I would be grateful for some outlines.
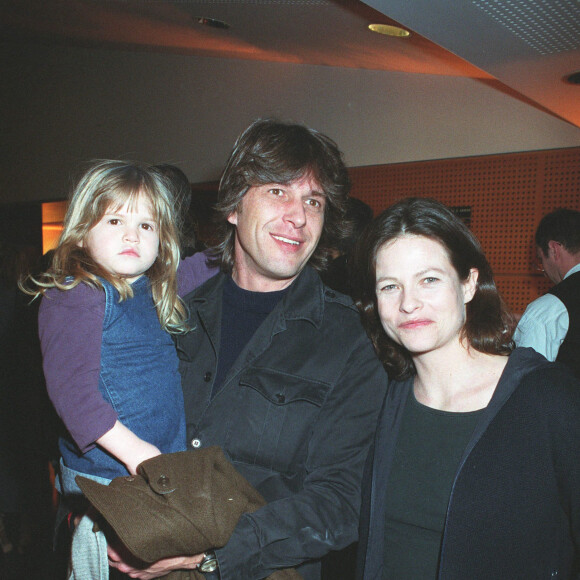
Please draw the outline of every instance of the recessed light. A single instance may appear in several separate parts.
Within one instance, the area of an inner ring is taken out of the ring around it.
[[[368,27],[371,31],[381,34],[389,36],[398,37],[408,37],[412,34],[408,30],[395,26],[383,24],[369,24]]]
[[[195,19],[199,24],[207,26],[214,28],[223,29],[229,29],[230,25],[223,21],[207,17],[195,17]]]

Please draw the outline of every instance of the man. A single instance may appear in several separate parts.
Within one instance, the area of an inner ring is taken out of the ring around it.
[[[259,580],[282,568],[295,567],[306,580],[320,579],[320,558],[330,551],[343,548],[357,539],[361,473],[388,379],[360,324],[358,314],[350,299],[325,287],[315,269],[324,268],[330,249],[349,231],[343,218],[349,187],[348,175],[337,146],[327,137],[303,126],[260,120],[251,125],[238,139],[221,180],[217,208],[222,218],[221,240],[215,255],[222,271],[186,298],[192,331],[177,340],[186,409],[188,444],[194,449],[218,444],[237,468],[262,494],[269,504],[240,519],[227,545],[214,551],[221,580]],[[168,560],[164,573],[170,569],[212,564],[214,554]]]
[[[547,359],[560,361],[566,364],[580,377],[580,290],[580,212],[569,209],[558,209],[542,218],[535,234],[538,259],[546,276],[556,284],[548,293],[529,304],[516,329],[514,339],[518,346],[529,346],[544,355]]]

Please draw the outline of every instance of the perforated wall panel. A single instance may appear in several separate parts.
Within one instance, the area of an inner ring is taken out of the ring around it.
[[[449,206],[471,207],[471,228],[479,239],[494,270],[498,286],[505,300],[517,314],[521,314],[527,304],[545,292],[552,284],[537,270],[533,236],[538,223],[543,215],[559,207],[567,207],[580,210],[580,148],[544,151],[354,168],[350,172],[353,185],[352,194],[370,205],[376,214],[396,201],[407,196],[432,197]]]

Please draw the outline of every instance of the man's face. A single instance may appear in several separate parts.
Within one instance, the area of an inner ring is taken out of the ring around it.
[[[548,278],[554,283],[559,283],[562,279],[555,259],[554,250],[551,246],[548,249],[548,253],[544,254],[543,250],[538,246],[537,251],[538,261],[541,263],[543,271]]]
[[[236,226],[233,278],[238,285],[247,290],[264,292],[280,290],[288,286],[300,273],[317,247],[323,229],[326,198],[321,187],[313,177],[308,174],[288,184],[269,184],[250,187],[237,209],[228,217],[228,221]]]

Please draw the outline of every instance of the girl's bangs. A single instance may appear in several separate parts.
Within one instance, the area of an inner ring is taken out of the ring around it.
[[[99,200],[98,206],[100,215],[99,219],[110,210],[115,212],[126,206],[129,212],[135,211],[140,200],[147,200],[152,210],[154,220],[159,222],[159,208],[156,202],[156,196],[143,184],[136,186],[129,184],[123,184],[123,186],[118,188],[108,190],[103,193]]]

